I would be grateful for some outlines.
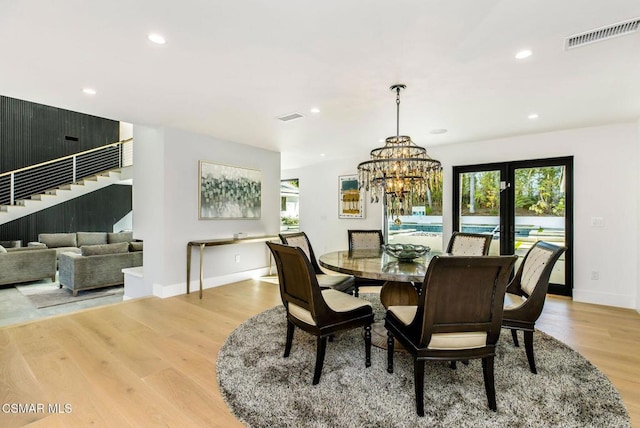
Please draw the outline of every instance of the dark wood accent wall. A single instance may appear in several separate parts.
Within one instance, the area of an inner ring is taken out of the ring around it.
[[[107,119],[4,96],[0,96],[0,173],[10,171],[109,144],[119,140],[119,121]],[[0,226],[0,240],[22,240],[24,245],[31,241],[37,241],[38,233],[90,231],[112,231],[113,225],[132,210],[132,188],[127,185],[112,185],[105,188]]]
[[[38,233],[50,233],[88,231],[112,232],[114,224],[132,210],[132,185],[111,185],[107,187],[38,212],[26,217],[18,219],[0,226],[0,241],[22,240],[25,247],[28,242],[37,241]]]
[[[112,143],[119,140],[119,121],[107,119],[12,98],[0,95],[0,173],[9,171]]]

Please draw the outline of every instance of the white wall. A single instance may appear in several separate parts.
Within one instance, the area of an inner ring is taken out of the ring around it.
[[[632,123],[577,129],[461,144],[430,147],[429,154],[443,163],[444,175],[443,238],[447,241],[452,229],[451,201],[452,195],[452,166],[567,156],[574,156],[574,300],[630,308],[638,308],[639,283],[637,266],[639,258],[638,230],[639,220],[638,201],[640,197],[640,182],[637,171],[640,141],[639,123]],[[282,178],[300,178],[300,226],[311,238],[316,254],[347,247],[346,229],[356,227],[379,228],[382,222],[380,205],[367,206],[367,220],[337,220],[337,175],[355,172],[357,164],[367,158],[345,159],[339,165],[324,163],[302,169],[283,171]],[[591,217],[603,217],[605,224],[603,228],[591,227]],[[593,270],[599,272],[600,279],[596,281],[590,279]]]
[[[371,204],[367,195],[365,203],[365,219],[338,219],[339,209],[339,176],[356,174],[358,161],[354,160],[344,160],[339,162],[329,161],[299,169],[283,170],[281,179],[290,179],[299,178],[299,191],[300,229],[308,235],[313,247],[314,253],[318,256],[323,253],[348,248],[347,229],[382,229],[382,211],[381,204]]]
[[[154,295],[165,297],[186,292],[186,246],[188,241],[232,237],[234,233],[243,232],[248,236],[275,235],[279,230],[280,153],[224,141],[210,137],[167,128],[162,129],[134,126],[134,156],[137,164],[134,173],[134,237],[144,240],[144,285],[152,289]],[[198,220],[198,170],[199,160],[262,170],[262,201],[261,218],[257,220]],[[268,250],[264,242],[229,246],[211,247],[204,250],[205,288],[248,277],[257,271],[264,271],[269,264]],[[198,290],[199,257],[197,249],[193,254],[191,273],[191,290]],[[239,256],[239,263],[235,262],[235,255]]]

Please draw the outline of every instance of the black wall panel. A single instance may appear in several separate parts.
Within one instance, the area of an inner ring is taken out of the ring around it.
[[[0,241],[17,240],[22,240],[25,247],[29,241],[37,241],[38,233],[46,233],[90,231],[111,232],[114,224],[132,210],[132,185],[112,185],[91,193],[5,224],[0,226]]]
[[[76,153],[115,142],[119,140],[119,122],[62,109],[3,96],[0,96],[0,173],[9,171]],[[31,241],[37,241],[38,233],[55,232],[99,231],[112,231],[113,225],[132,210],[132,191],[129,185],[112,185],[108,187],[0,226],[0,240],[22,240],[24,245]]]
[[[62,109],[12,98],[0,96],[0,173],[9,171],[119,141],[119,122],[114,120],[106,119]]]

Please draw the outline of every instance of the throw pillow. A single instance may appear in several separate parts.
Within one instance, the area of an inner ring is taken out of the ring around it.
[[[4,247],[0,245],[0,253],[7,253],[7,251]]]
[[[133,233],[131,232],[120,232],[116,233],[108,233],[107,240],[109,244],[114,243],[118,243],[127,242],[133,241]]]
[[[76,233],[43,233],[38,236],[38,242],[45,244],[48,248],[67,247],[77,247]]]
[[[81,255],[84,256],[102,255],[123,253],[127,253],[129,247],[128,243],[124,242],[124,243],[107,244],[97,245],[86,245],[81,247]]]
[[[107,244],[107,232],[77,232],[77,242],[78,246],[91,245],[96,245]]]
[[[143,251],[143,242],[141,241],[133,241],[129,243],[129,250],[132,252],[139,251]]]

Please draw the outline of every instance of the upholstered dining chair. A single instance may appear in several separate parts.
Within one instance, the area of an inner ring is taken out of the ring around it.
[[[476,359],[481,358],[486,395],[490,409],[497,411],[494,381],[494,360],[496,344],[500,336],[504,295],[509,278],[517,256],[434,256],[428,267],[417,306],[390,306],[386,312],[385,325],[388,333],[387,342],[387,371],[393,374],[394,338],[413,356],[416,409],[418,416],[424,416],[424,386],[425,362],[429,360],[444,361]]]
[[[447,250],[446,252],[453,255],[466,256],[477,256],[488,255],[489,253],[490,246],[493,236],[489,234],[481,234],[461,232],[454,232],[451,237],[448,244]]]
[[[279,234],[280,239],[283,244],[301,248],[309,260],[317,277],[318,282],[321,288],[329,288],[348,293],[352,293],[354,289],[355,280],[352,275],[338,274],[327,274],[321,269],[317,261],[310,242],[307,236],[304,232],[296,232],[298,233]]]
[[[515,347],[519,346],[517,334],[517,330],[523,330],[525,349],[531,373],[537,374],[533,346],[533,333],[535,329],[535,323],[542,311],[545,301],[551,273],[556,262],[566,248],[547,243],[543,241],[538,241],[529,249],[512,280],[507,287],[504,303],[503,327],[510,329]]]
[[[353,230],[351,229],[347,231],[348,235],[348,248],[350,252],[356,250],[380,250],[384,242],[382,230]],[[362,286],[380,286],[384,285],[385,281],[365,278],[355,277],[354,286],[354,296],[359,297],[359,288]]]
[[[288,357],[291,351],[295,326],[317,337],[316,361],[312,385],[319,383],[325,355],[327,340],[337,332],[364,326],[365,356],[365,366],[369,367],[371,363],[371,325],[374,319],[372,308],[369,302],[332,289],[321,289],[319,285],[312,265],[303,250],[299,247],[294,247],[267,242],[275,260],[279,279],[281,297],[287,313],[287,330],[284,357]]]

